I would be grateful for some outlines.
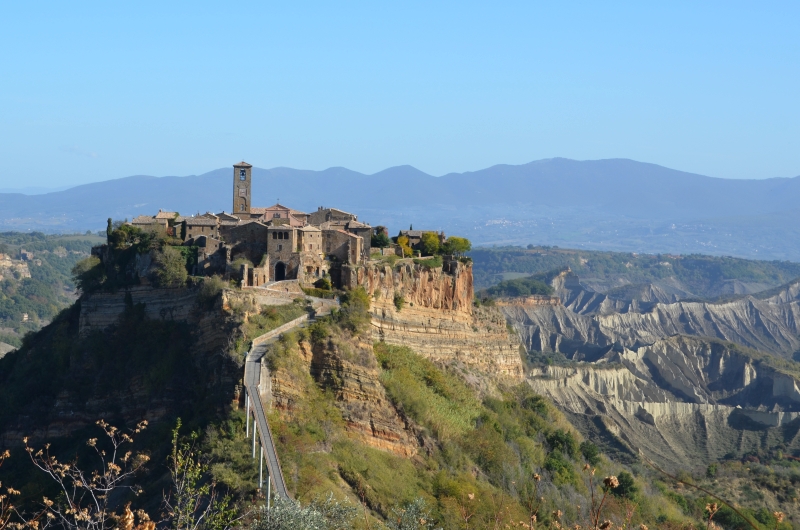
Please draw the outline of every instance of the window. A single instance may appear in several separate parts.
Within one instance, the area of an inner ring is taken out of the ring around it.
[[[284,239],[289,239],[289,234],[288,232],[284,232]]]
[[[278,232],[278,239],[283,239],[283,232]]]
[[[275,239],[277,239],[277,232],[273,232],[272,234],[272,238]]]
[[[243,202],[240,206],[240,211],[243,212],[245,211],[245,205]]]
[[[278,251],[281,251],[282,249],[282,245],[278,245]]]
[[[246,169],[240,169],[239,174],[240,181],[245,181],[246,179]]]
[[[280,218],[281,216],[282,215],[278,212],[277,212],[273,214],[273,218]]]

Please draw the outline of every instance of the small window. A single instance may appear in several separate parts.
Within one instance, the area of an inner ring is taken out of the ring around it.
[[[245,181],[246,179],[246,170],[244,169],[240,169],[239,174],[240,181]]]
[[[273,238],[272,236],[273,239],[277,239],[277,232],[273,232],[272,234]]]
[[[282,245],[278,245],[278,251],[281,251],[282,249]]]
[[[281,216],[282,215],[278,212],[277,212],[273,214],[273,218],[280,218]]]

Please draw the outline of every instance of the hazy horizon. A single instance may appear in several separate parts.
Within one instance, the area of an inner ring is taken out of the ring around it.
[[[720,178],[792,177],[800,174],[800,104],[794,92],[800,78],[794,23],[800,13],[798,3],[753,4],[713,2],[704,4],[634,5],[619,2],[591,5],[512,3],[497,6],[451,3],[263,5],[259,3],[174,5],[146,2],[129,5],[90,2],[39,7],[34,4],[6,3],[0,8],[3,80],[0,84],[0,188],[55,188],[136,175],[193,175],[245,159],[257,167],[324,168],[343,167],[367,174],[407,163],[432,176],[556,157],[583,160],[625,158]]]

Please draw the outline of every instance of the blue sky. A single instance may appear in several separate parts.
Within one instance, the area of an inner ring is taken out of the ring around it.
[[[799,2],[481,2],[86,2],[1,2],[0,13],[0,187],[61,186],[139,174],[166,175],[197,174],[244,159],[260,167],[284,166],[313,169],[342,166],[367,173],[407,163],[434,175],[559,156],[578,159],[630,158],[717,177],[738,178],[790,177],[800,175],[800,40],[797,33]]]

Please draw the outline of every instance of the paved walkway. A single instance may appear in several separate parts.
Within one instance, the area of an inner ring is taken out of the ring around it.
[[[285,483],[271,431],[268,424],[258,388],[261,377],[261,370],[268,370],[261,362],[270,344],[274,343],[280,337],[281,333],[268,332],[264,335],[271,335],[267,340],[259,341],[254,339],[255,344],[248,352],[245,363],[244,384],[249,400],[249,410],[245,411],[248,415],[252,412],[254,419],[254,425],[257,429],[261,444],[265,454],[268,474],[271,479],[275,495],[285,499],[290,498]],[[306,319],[295,319],[296,324],[289,329],[282,330],[284,333],[297,328],[304,327],[314,322],[315,317],[329,314],[332,308],[338,306],[337,301],[307,297],[315,311]]]

